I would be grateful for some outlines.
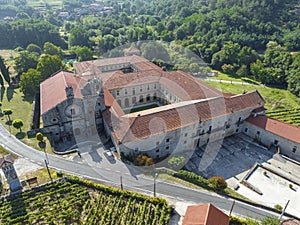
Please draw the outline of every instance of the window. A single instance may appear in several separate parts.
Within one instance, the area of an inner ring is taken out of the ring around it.
[[[73,108],[70,109],[71,115],[75,115],[75,109]]]
[[[156,152],[159,152],[159,149],[157,149]]]
[[[133,87],[132,92],[132,94],[135,95],[135,89]]]
[[[150,101],[150,95],[148,94],[146,98],[146,101]]]
[[[166,140],[167,144],[170,140],[168,137]]]
[[[184,135],[186,138],[188,134],[186,133]]]
[[[135,104],[136,102],[136,97],[132,97],[132,104]]]
[[[125,89],[125,95],[127,95],[127,89]]]
[[[170,149],[169,148],[169,146],[166,146],[166,150]]]
[[[277,145],[278,144],[278,140],[274,140],[274,144]]]
[[[157,97],[156,93],[154,93],[153,98],[155,101],[157,98]]]
[[[208,137],[207,142],[208,144],[210,139]]]
[[[140,91],[141,93],[143,90],[141,86]]]
[[[247,134],[248,128],[245,128],[244,132],[245,130],[245,134],[246,132]]]
[[[147,87],[147,90],[150,90],[149,84]]]
[[[156,89],[156,84],[154,84],[154,89]]]
[[[118,95],[119,97],[120,92],[118,89],[116,92],[117,97]]]
[[[135,148],[135,152],[137,153],[138,152],[138,148],[139,147]]]
[[[236,133],[240,132],[239,131],[239,129],[236,129]]]
[[[184,143],[185,144],[188,142],[185,140]]]
[[[129,99],[127,98],[125,98],[125,107],[129,107]]]
[[[257,131],[257,135],[260,135],[260,131]]]
[[[158,142],[157,140],[156,145],[159,145],[159,141]]]
[[[297,146],[294,146],[292,150],[293,153],[295,153],[297,149]]]
[[[143,98],[142,94],[139,99],[139,101],[140,103],[144,101]]]

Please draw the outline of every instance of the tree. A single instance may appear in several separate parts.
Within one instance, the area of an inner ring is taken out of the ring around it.
[[[0,75],[0,84],[3,88],[4,87],[4,83],[1,73]]]
[[[39,60],[37,65],[37,69],[41,74],[44,80],[51,76],[54,73],[58,71],[63,68],[63,64],[62,61],[59,56],[55,55],[43,55]]]
[[[288,82],[288,90],[292,92],[294,94],[298,96],[300,96],[300,53],[299,53],[297,54],[296,54],[293,60],[290,71],[289,71],[287,80]]]
[[[2,112],[2,102],[0,100],[0,112]]]
[[[173,156],[172,158],[168,160],[168,165],[173,169],[178,169],[182,168],[185,164],[185,158],[182,156]]]
[[[36,135],[36,137],[37,141],[42,142],[44,141],[44,137],[42,133],[40,132],[39,131]]]
[[[19,75],[20,75],[25,72],[27,72],[30,68],[34,68],[35,69],[37,65],[38,61],[38,55],[34,52],[31,53],[27,51],[23,51],[21,52],[20,52],[19,56],[15,58],[15,66],[14,68]]]
[[[14,119],[12,123],[13,127],[17,128],[15,129],[20,129],[20,134],[22,131],[22,129],[21,129],[23,125],[24,125],[22,120],[20,119],[15,119],[15,121]]]
[[[40,55],[42,52],[41,48],[37,45],[32,43],[30,44],[26,47],[26,51],[28,51],[30,53],[37,53],[35,54]]]
[[[219,176],[215,176],[210,178],[209,177],[209,182],[211,187],[215,190],[220,191],[222,191],[227,188],[227,184],[223,177]]]
[[[8,108],[9,109],[3,109],[3,114],[7,116],[8,117],[8,121],[11,121],[10,115],[12,114],[12,110]]]
[[[246,65],[242,65],[237,71],[236,74],[241,77],[246,77],[248,74],[247,66]]]
[[[89,41],[89,37],[87,31],[83,28],[74,28],[70,31],[69,40],[69,46],[88,46],[88,47],[90,46]]]
[[[59,47],[49,42],[45,42],[43,48],[44,54],[53,55],[57,55],[61,57],[62,53],[62,49]]]
[[[39,86],[42,81],[43,81],[43,77],[42,77],[40,72],[35,69],[30,69],[26,72],[22,73],[20,80],[20,87],[22,92],[26,95],[34,96],[35,94],[39,92]]]
[[[0,56],[0,69],[3,76],[3,77],[8,84],[10,84],[10,80],[9,67],[6,67],[5,63],[4,62],[4,58],[3,60],[2,56]]]
[[[89,48],[85,46],[83,47],[76,47],[75,52],[78,58],[78,61],[85,61],[92,60],[93,58],[93,51]]]

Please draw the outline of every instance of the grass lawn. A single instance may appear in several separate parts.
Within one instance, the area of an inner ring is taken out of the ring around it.
[[[290,91],[280,89],[267,87],[263,86],[258,86],[244,85],[238,84],[222,83],[218,82],[204,81],[208,84],[214,87],[219,88],[224,92],[228,93],[239,94],[243,93],[243,91],[253,91],[258,90],[259,92],[265,100],[266,102],[265,107],[270,111],[282,108],[283,109],[299,108],[300,106],[300,98],[298,98],[289,92]]]

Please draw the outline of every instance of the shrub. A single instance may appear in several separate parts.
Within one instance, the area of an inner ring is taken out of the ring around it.
[[[210,185],[213,189],[218,191],[222,191],[227,188],[227,184],[223,177],[219,176],[215,176],[210,178],[208,179],[210,180],[208,180],[210,184]]]
[[[205,188],[209,188],[209,183],[207,179],[194,173],[184,170],[179,170],[174,176],[187,181],[197,185],[201,186]]]
[[[172,158],[168,160],[168,165],[172,168],[174,169],[183,167],[185,164],[185,158],[182,156],[173,156]]]
[[[146,154],[138,154],[135,158],[134,163],[135,165],[140,166],[149,166],[154,164],[154,162],[153,158],[149,156]]]
[[[283,209],[283,207],[281,205],[277,204],[273,207],[276,209],[280,211],[284,210]]]

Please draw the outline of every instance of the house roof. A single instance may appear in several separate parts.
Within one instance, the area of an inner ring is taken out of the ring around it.
[[[296,126],[280,121],[261,115],[262,116],[251,117],[247,118],[246,121],[256,126],[261,128],[274,134],[282,137],[300,144],[300,128]]]
[[[210,203],[207,204],[197,205],[188,206],[186,213],[183,220],[183,225],[229,225],[229,217],[224,213],[220,210]]]
[[[76,98],[80,98],[82,97],[79,86],[80,78],[74,75],[74,73],[67,71],[61,70],[51,76],[51,77],[44,81],[40,84],[41,106],[41,114],[45,113],[46,112],[54,107],[58,104],[67,99],[66,94],[65,88],[68,87],[72,87],[73,89],[75,99]]]
[[[13,164],[14,161],[12,156],[11,154],[7,154],[9,155],[5,155],[2,159],[2,157],[0,157],[0,168],[2,168],[10,164]]]
[[[284,220],[284,221],[279,224],[281,225],[300,225],[300,221],[295,219],[286,219],[288,220]]]
[[[177,129],[198,123],[200,119],[202,122],[210,120],[221,116],[228,115],[235,111],[245,110],[249,108],[261,107],[264,101],[257,91],[244,94],[233,96],[229,98],[217,97],[201,100],[194,100],[186,102],[181,102],[169,105],[143,111],[122,116],[119,118],[113,117],[108,113],[104,115],[104,118],[111,128],[118,140],[124,143],[149,137],[149,136]]]

